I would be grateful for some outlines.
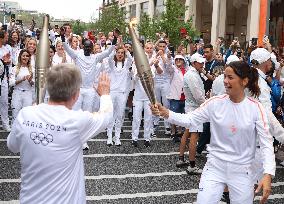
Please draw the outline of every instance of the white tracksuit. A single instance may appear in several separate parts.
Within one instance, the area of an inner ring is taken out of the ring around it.
[[[9,89],[8,85],[9,83],[9,86],[13,86],[15,83],[15,78],[12,72],[12,68],[10,64],[8,68],[9,70],[9,74],[8,79],[5,71],[4,76],[4,77],[2,81],[0,81],[1,86],[0,105],[0,113],[2,121],[3,126],[5,129],[9,129],[9,125],[8,108],[8,93]],[[2,45],[2,47],[0,49],[0,59],[3,59],[3,56],[7,54],[8,53],[10,53],[11,56],[11,47],[8,45]]]
[[[210,122],[211,136],[210,144],[208,146],[208,160],[204,168],[200,181],[197,199],[197,204],[215,204],[219,202],[226,184],[228,186],[230,194],[231,203],[238,204],[249,203],[253,203],[254,193],[254,186],[253,173],[251,169],[255,155],[257,138],[259,140],[261,153],[263,154],[263,164],[264,172],[273,176],[275,175],[276,168],[272,137],[269,132],[269,126],[266,113],[262,105],[256,99],[245,97],[243,101],[239,103],[233,103],[227,94],[210,98],[197,109],[189,114],[183,114],[174,113],[170,111],[168,121],[174,124],[189,128],[205,122]]]
[[[113,50],[114,50],[115,46],[112,46],[108,49],[100,53],[96,54],[92,54],[89,56],[85,56],[83,50],[79,51],[76,51],[71,48],[66,42],[62,42],[65,50],[70,57],[74,60],[80,71],[82,76],[82,86],[80,89],[80,95],[77,101],[73,107],[74,111],[75,110],[83,109],[81,110],[92,112],[93,106],[94,101],[96,97],[96,92],[93,87],[95,79],[98,78],[99,74],[101,70],[96,70],[97,66],[96,65],[105,58],[109,56]]]
[[[13,121],[17,116],[20,110],[24,107],[32,105],[33,100],[32,97],[34,86],[31,86],[27,79],[24,81],[15,85],[12,97],[12,111]],[[30,75],[30,74],[27,67],[20,67],[20,71],[19,72],[15,77],[15,81],[23,79],[25,76]],[[16,69],[15,66],[13,71],[16,75]],[[34,72],[33,75],[34,76],[35,76]],[[34,82],[34,78],[32,81]]]
[[[134,77],[134,86],[135,88],[133,100],[133,111],[132,132],[132,138],[133,142],[138,140],[140,124],[141,124],[142,114],[143,109],[144,111],[144,140],[146,141],[150,141],[150,137],[152,130],[153,125],[152,118],[152,113],[150,107],[150,101],[146,93],[145,92],[140,80],[137,74],[136,66],[132,66],[132,69]],[[152,71],[153,77],[155,76],[155,68],[151,67]]]
[[[166,97],[170,88],[171,73],[173,72],[173,63],[172,59],[168,59],[165,53],[166,63],[163,63],[162,59],[160,57],[159,62],[159,66],[163,69],[163,73],[161,74],[156,74],[155,79],[155,93],[157,101],[157,102],[162,103],[165,107],[169,108],[169,103],[167,97]],[[158,125],[159,121],[159,117],[155,116],[153,117],[154,123],[154,125]],[[165,121],[165,128],[169,128],[170,127],[169,123]]]
[[[205,94],[204,85],[199,73],[194,67],[190,66],[188,71],[187,72],[184,76],[184,92],[186,100],[185,101],[185,113],[189,113],[197,109],[201,104],[205,102]],[[192,126],[192,129],[188,130],[191,132],[203,132],[203,124],[200,125],[195,127]]]
[[[221,95],[226,93],[226,91],[224,85],[224,74],[222,74],[218,76],[213,82],[212,87],[211,96],[216,96]]]
[[[126,103],[128,91],[127,92],[128,86],[128,82],[130,79],[130,70],[129,70],[132,64],[133,59],[129,52],[126,53],[126,58],[124,62],[124,66],[122,62],[117,62],[117,66],[115,66],[114,57],[115,52],[113,52],[108,59],[108,67],[106,67],[106,68],[109,73],[111,82],[110,87],[110,93],[112,100],[114,108],[114,116],[112,122],[107,129],[107,133],[108,139],[107,144],[111,144],[112,142],[112,132],[114,125],[115,127],[115,144],[120,144],[120,138],[121,128],[123,124],[123,119]]]
[[[53,66],[58,64],[62,63],[63,57],[60,57],[56,51],[53,57],[52,62]],[[66,62],[64,63],[72,63],[72,61],[71,57],[67,54],[66,55]]]

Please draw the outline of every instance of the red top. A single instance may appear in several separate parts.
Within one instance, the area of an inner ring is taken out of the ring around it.
[[[181,100],[185,101],[183,100],[185,100],[185,96],[182,88],[182,93],[180,99]],[[180,69],[183,75],[183,77],[186,72],[185,68],[183,67],[180,68]]]

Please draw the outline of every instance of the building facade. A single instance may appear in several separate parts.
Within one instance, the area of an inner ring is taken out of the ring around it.
[[[252,38],[258,38],[260,44],[264,35],[269,35],[273,44],[282,47],[284,46],[284,27],[283,23],[284,13],[284,0],[181,0],[188,8],[185,14],[185,20],[188,20],[191,16],[193,20],[193,26],[203,34],[203,38],[205,42],[215,43],[218,37],[224,37],[228,42],[232,41],[237,36],[242,45],[246,46]],[[122,9],[126,10],[126,22],[135,17],[139,21],[141,13],[145,12],[151,17],[158,15],[165,10],[165,0],[105,0],[104,4],[113,3],[118,3]]]

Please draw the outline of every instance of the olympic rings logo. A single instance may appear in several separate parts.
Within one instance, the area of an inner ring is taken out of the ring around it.
[[[49,143],[53,142],[53,136],[50,134],[45,135],[44,133],[31,132],[30,134],[30,138],[32,139],[35,144],[40,144],[40,142],[43,146],[47,146]]]

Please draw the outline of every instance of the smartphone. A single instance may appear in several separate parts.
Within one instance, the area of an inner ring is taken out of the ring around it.
[[[7,31],[7,25],[2,25],[2,31],[3,29],[6,33]]]
[[[264,43],[269,42],[269,39],[267,35],[264,35],[263,40]]]
[[[15,22],[15,17],[16,19],[15,15],[16,14],[11,14],[11,22]]]
[[[88,31],[84,31],[83,35],[84,37],[84,38],[88,39],[89,38],[88,33]]]
[[[175,53],[175,49],[174,46],[170,45],[168,48],[171,53],[172,57],[176,56],[175,55],[174,51]]]
[[[251,43],[252,45],[256,46],[257,44],[258,38],[252,38]]]

